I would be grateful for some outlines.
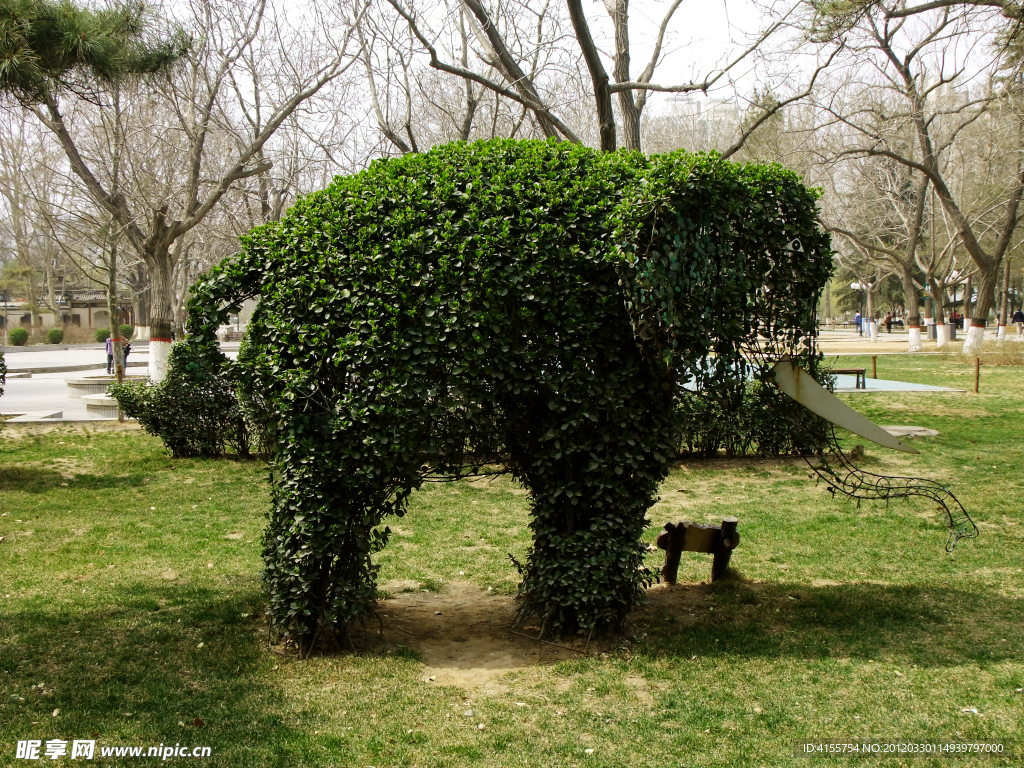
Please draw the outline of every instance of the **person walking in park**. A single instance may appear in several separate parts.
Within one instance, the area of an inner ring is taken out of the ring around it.
[[[128,361],[128,355],[132,348],[131,342],[125,342],[123,346],[123,362],[125,372],[127,372]]]
[[[111,374],[114,373],[113,368],[113,344],[112,337],[108,335],[105,344],[107,359],[107,374]]]
[[[855,329],[858,336],[863,336],[862,329],[862,317],[859,311],[855,313],[854,320]]]
[[[887,333],[891,334],[891,331],[893,322],[893,318],[891,313],[887,313],[885,317],[885,325]]]
[[[1016,325],[1018,329],[1018,335],[1024,335],[1024,311],[1021,309],[1017,309],[1012,316],[1012,323]]]

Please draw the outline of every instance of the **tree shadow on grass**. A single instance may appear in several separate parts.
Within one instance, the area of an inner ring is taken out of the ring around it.
[[[0,468],[0,491],[39,494],[49,493],[64,486],[76,490],[99,490],[128,487],[135,484],[131,477],[118,477],[111,474],[69,473],[63,474],[57,469],[34,466],[9,466]]]
[[[42,600],[21,602],[21,610],[2,612],[11,602],[0,605],[0,766],[13,762],[17,740],[96,739],[97,765],[137,766],[138,758],[100,757],[100,747],[177,745],[212,749],[203,765],[273,768],[414,764],[421,735],[408,730],[409,713],[423,709],[425,692],[437,710],[445,692],[417,685],[420,663],[407,651],[361,654],[358,659],[313,659],[299,663],[269,652],[261,613],[263,597],[256,579],[227,592],[180,583],[155,584],[139,583],[108,589],[98,607],[53,607]]]
[[[678,586],[651,590],[651,604],[634,618],[647,624],[650,635],[645,649],[648,654],[689,659],[694,655],[775,659],[786,657],[805,659],[844,657],[872,659],[887,657],[918,665],[941,666],[996,663],[1020,658],[1019,642],[1002,642],[1017,635],[1024,620],[1024,603],[986,589],[967,590],[946,586],[904,586],[857,582],[813,586],[779,583],[754,583],[734,579],[708,586]]]
[[[313,748],[305,732],[284,722],[283,692],[266,682],[274,661],[260,641],[259,588],[224,595],[213,590],[137,585],[106,596],[113,600],[97,610],[30,608],[4,616],[5,642],[0,642],[0,679],[5,694],[0,702],[0,763],[13,756],[15,741],[26,739],[97,739],[97,759],[101,745],[154,746],[161,744],[211,747],[213,757],[204,764],[299,765]],[[107,757],[101,764],[119,765]],[[281,758],[282,749],[290,755],[288,761]]]

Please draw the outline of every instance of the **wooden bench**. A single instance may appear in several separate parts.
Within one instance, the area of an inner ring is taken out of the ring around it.
[[[707,525],[684,521],[674,524],[670,522],[665,524],[664,529],[656,538],[656,546],[666,552],[664,565],[661,572],[662,580],[669,584],[676,584],[681,552],[686,551],[712,553],[714,557],[712,566],[711,581],[714,582],[723,576],[729,563],[732,550],[739,544],[739,535],[737,531],[738,520],[734,517],[725,517],[721,526]]]
[[[836,374],[855,375],[855,389],[866,389],[866,368],[850,368],[848,369],[833,369],[831,373]]]

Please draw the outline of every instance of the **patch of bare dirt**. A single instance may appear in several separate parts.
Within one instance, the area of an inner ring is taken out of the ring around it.
[[[802,457],[796,456],[784,456],[764,458],[754,457],[727,457],[723,456],[704,459],[689,458],[684,462],[677,462],[672,465],[673,469],[688,471],[693,470],[724,470],[761,468],[773,466],[785,466],[802,465],[806,463]]]
[[[658,583],[647,589],[648,603],[635,611],[631,618],[635,621],[643,620],[649,614],[656,612],[667,611],[677,615],[681,618],[685,617],[697,607],[702,606],[706,600],[711,588],[707,583],[703,582],[697,584],[680,584],[672,585],[665,583]]]
[[[384,642],[413,648],[422,654],[426,667],[423,677],[438,685],[447,685],[489,693],[502,693],[506,688],[499,680],[504,674],[577,657],[585,643],[571,640],[556,645],[539,642],[521,634],[539,634],[539,627],[521,627],[514,633],[509,630],[518,607],[513,597],[493,595],[473,585],[458,582],[450,583],[445,593],[409,592],[409,583],[402,581],[381,585],[390,596],[378,604],[377,612],[383,624]]]
[[[632,689],[638,700],[645,706],[652,706],[654,703],[654,698],[648,689],[649,682],[641,677],[627,675],[623,681],[628,688]]]
[[[845,586],[844,582],[828,579],[814,579],[811,585],[817,588],[828,587],[832,587]]]
[[[70,422],[56,422],[52,424],[3,424],[4,440],[11,440],[22,439],[33,436],[59,432],[70,434],[101,433],[128,431],[142,431],[142,427],[136,421],[116,422],[98,421],[85,424]]]
[[[64,480],[74,480],[76,476],[94,473],[96,468],[94,463],[89,459],[69,457],[59,457],[51,459],[10,463],[11,467],[40,469],[53,471]]]

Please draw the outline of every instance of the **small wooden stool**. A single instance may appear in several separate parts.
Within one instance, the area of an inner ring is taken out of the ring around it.
[[[674,524],[670,522],[665,524],[664,529],[656,538],[656,546],[666,552],[664,565],[661,572],[662,580],[670,584],[676,584],[680,558],[683,551],[710,553],[714,555],[712,567],[711,581],[714,582],[723,576],[731,558],[731,552],[739,544],[739,535],[737,531],[738,519],[734,517],[725,517],[721,526],[707,525],[684,521]]]

